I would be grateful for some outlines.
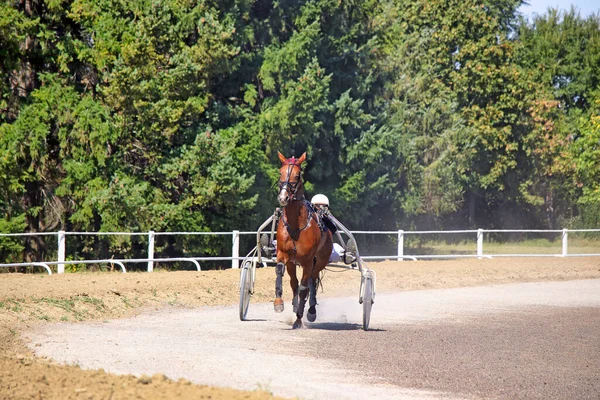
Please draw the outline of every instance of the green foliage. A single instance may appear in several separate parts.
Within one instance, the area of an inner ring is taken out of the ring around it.
[[[578,200],[580,204],[590,205],[594,204],[600,207],[600,96],[596,97],[594,107],[591,107],[590,113],[579,118],[579,134],[572,141],[569,146],[570,153],[570,157],[574,162],[576,185],[582,189],[582,195]]]
[[[0,262],[5,263],[20,262],[18,257],[24,249],[23,240],[19,237],[0,236]],[[9,220],[5,219],[0,219],[0,233],[20,233],[26,228],[25,216],[22,214]]]
[[[554,96],[567,111],[573,108],[586,108],[592,106],[594,98],[593,93],[600,83],[600,39],[599,28],[600,20],[597,14],[582,19],[573,7],[569,12],[559,12],[555,9],[551,9],[545,15],[536,15],[530,23],[524,21],[520,27],[519,36],[524,46],[525,56],[522,62],[534,72],[537,79],[543,82],[548,89],[552,91]]]
[[[552,10],[530,22],[517,19],[518,0],[495,0],[484,4],[477,0],[358,1],[314,0],[308,2],[148,0],[69,0],[38,3],[26,8],[12,1],[0,4],[0,232],[89,231],[220,231],[256,228],[276,207],[273,185],[277,178],[277,150],[289,155],[309,154],[304,174],[308,196],[321,191],[331,196],[333,212],[351,228],[368,229],[490,227],[553,227],[558,223],[595,224],[590,216],[600,203],[599,139],[600,29],[597,15],[583,19],[573,11],[561,14]],[[68,243],[68,253],[74,257],[145,256],[146,236],[84,237]],[[182,237],[158,236],[156,255],[227,255],[230,238],[194,236]],[[42,241],[0,238],[1,259],[38,258],[47,251]]]
[[[529,154],[537,157],[536,169],[545,175],[544,205],[553,214],[551,219],[563,219],[576,218],[578,213],[585,214],[585,208],[595,208],[598,203],[597,185],[599,158],[597,152],[597,126],[595,120],[599,110],[597,103],[600,80],[600,17],[596,15],[583,18],[572,8],[569,12],[560,13],[556,10],[550,10],[544,15],[536,16],[532,22],[522,21],[518,34],[522,44],[519,62],[526,67],[533,80],[541,83],[532,112],[535,124],[528,135],[526,143]]]

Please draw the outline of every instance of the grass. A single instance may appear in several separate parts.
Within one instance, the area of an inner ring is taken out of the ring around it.
[[[562,241],[560,238],[555,240],[541,239],[531,239],[515,241],[503,241],[503,242],[484,240],[483,245],[483,254],[562,254]],[[475,240],[448,243],[444,241],[430,241],[405,245],[404,252],[405,255],[452,255],[454,254],[475,255],[477,251],[477,245]],[[567,254],[600,254],[600,240],[586,239],[568,239],[568,245]]]
[[[23,309],[22,304],[25,300],[21,300],[12,298],[7,298],[5,302],[2,302],[2,308],[6,308],[7,310],[12,311],[16,313],[20,313]]]
[[[257,386],[256,391],[263,392],[273,396],[273,393],[270,387],[270,384],[266,384],[258,383],[255,385]]]
[[[134,308],[134,306],[130,303],[129,299],[125,296],[122,296],[121,298],[123,302],[126,306],[130,308]]]
[[[77,312],[74,310],[75,304],[74,300],[67,299],[60,299],[50,298],[42,297],[44,298],[34,299],[34,303],[46,303],[51,305],[62,309],[68,312],[72,313]]]
[[[97,311],[102,311],[106,309],[106,305],[104,304],[103,300],[87,296],[77,296],[76,299],[77,299],[83,303],[89,304],[94,306],[95,307]]]
[[[144,303],[137,297],[132,297],[120,296],[121,301],[123,306],[116,305],[113,309],[112,304],[101,298],[96,297],[92,297],[85,293],[81,293],[67,298],[53,297],[36,297],[32,296],[25,298],[2,298],[0,305],[0,310],[6,310],[21,321],[35,319],[49,322],[54,321],[70,322],[77,321],[82,321],[105,316],[115,310],[124,308],[134,309]],[[177,294],[174,301],[177,302]]]
[[[174,295],[174,299],[168,302],[168,304],[172,306],[176,304],[178,300],[178,296],[179,292],[175,292]]]
[[[66,312],[77,320],[81,321],[90,313],[86,310],[77,309],[78,302],[89,306],[93,306],[97,311],[107,310],[103,300],[87,296],[78,295],[68,299],[49,298],[45,297],[41,298],[33,298],[32,302],[36,304],[46,304],[60,309]],[[67,318],[68,317],[64,316],[60,319]]]
[[[84,319],[85,314],[75,309],[75,301],[70,299],[62,299],[48,298],[45,297],[41,298],[33,299],[33,302],[37,304],[41,303],[50,305],[57,308],[61,309],[72,315],[75,319],[80,321]]]

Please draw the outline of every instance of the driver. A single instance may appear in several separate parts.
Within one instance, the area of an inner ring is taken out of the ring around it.
[[[312,204],[325,225],[331,232],[333,235],[337,231],[337,227],[331,220],[328,216],[327,213],[329,209],[329,201],[327,197],[323,194],[315,194],[311,200]]]
[[[311,202],[326,227],[334,234],[338,229],[328,216],[329,210],[329,201],[326,195],[322,194],[315,194],[311,200]],[[329,262],[339,262],[343,261],[347,264],[353,263],[356,259],[355,255],[347,249],[345,249],[338,243],[334,242],[331,256],[330,257]]]

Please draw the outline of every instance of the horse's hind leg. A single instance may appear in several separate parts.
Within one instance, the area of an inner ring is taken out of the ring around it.
[[[293,294],[292,304],[293,308],[293,312],[296,313],[297,313],[298,305],[298,289],[296,289]]]
[[[307,314],[307,318],[309,322],[314,322],[316,319],[316,306],[317,302],[316,295],[318,281],[311,277],[308,282],[309,292],[309,308]]]
[[[310,296],[309,305],[310,306],[308,311],[307,316],[308,321],[313,322],[316,320],[317,315],[316,310],[317,300],[316,296],[318,287],[320,282],[320,275],[321,271],[325,268],[329,259],[329,253],[325,253],[325,255],[321,257],[317,256],[314,260],[314,265],[309,281]]]
[[[293,312],[296,313],[298,305],[298,286],[299,284],[296,273],[296,264],[291,262],[287,263],[287,271],[290,278],[290,285],[292,290],[293,296],[292,300]]]
[[[274,310],[279,313],[284,311],[284,303],[282,298],[282,294],[283,290],[282,284],[285,267],[284,263],[280,262],[277,263],[275,268],[276,270],[276,287],[275,291],[276,297],[274,301]]]

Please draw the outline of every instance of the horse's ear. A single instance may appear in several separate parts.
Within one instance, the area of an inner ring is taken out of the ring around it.
[[[282,164],[286,162],[286,158],[282,153],[278,151],[278,156]]]
[[[306,159],[306,152],[304,152],[301,157],[297,159],[297,162],[300,166]]]

